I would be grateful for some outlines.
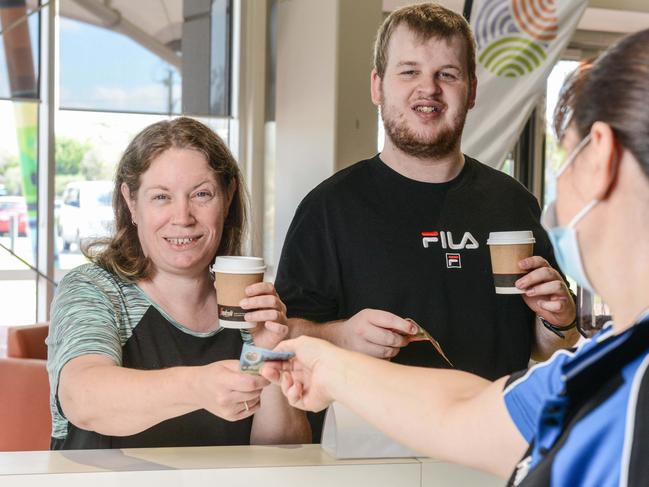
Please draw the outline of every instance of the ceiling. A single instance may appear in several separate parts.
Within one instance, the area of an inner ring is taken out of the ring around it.
[[[110,29],[126,35],[153,52],[169,63],[179,68],[181,64],[180,49],[180,42],[182,38],[183,12],[183,1],[177,0],[60,0],[59,14],[64,17],[88,23]],[[37,0],[28,0],[27,3],[31,10],[38,5]]]
[[[645,0],[589,0],[587,8],[578,26],[578,30],[624,33],[633,32],[649,28],[649,1]],[[414,3],[423,3],[427,0],[383,0],[384,11],[389,12],[403,6]],[[438,3],[458,12],[462,12],[464,5],[464,0],[438,0]]]

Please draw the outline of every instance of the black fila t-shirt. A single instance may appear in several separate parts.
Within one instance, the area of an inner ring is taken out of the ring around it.
[[[499,295],[495,293],[487,240],[490,231],[532,230],[536,239],[534,254],[543,256],[556,268],[549,241],[539,222],[540,209],[535,197],[513,178],[468,157],[460,174],[450,182],[438,184],[419,182],[406,178],[385,165],[378,155],[343,170],[321,183],[300,204],[287,234],[276,278],[276,288],[287,306],[289,316],[321,322],[348,318],[364,308],[382,309],[415,320],[437,339],[456,368],[494,379],[527,366],[533,338],[534,313],[526,306],[520,295]],[[402,349],[392,361],[404,364],[445,368],[445,363],[428,342],[416,342]]]

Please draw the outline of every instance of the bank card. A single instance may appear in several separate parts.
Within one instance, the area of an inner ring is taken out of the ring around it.
[[[260,369],[266,361],[285,361],[293,358],[295,354],[292,352],[277,352],[252,345],[244,342],[240,358],[240,372],[256,375],[260,375]]]
[[[240,329],[240,334],[243,342],[252,345],[254,345],[254,341],[249,329]]]

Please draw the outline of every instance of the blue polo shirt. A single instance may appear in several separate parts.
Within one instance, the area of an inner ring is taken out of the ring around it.
[[[558,351],[551,359],[524,372],[512,375],[505,386],[504,399],[511,417],[530,447],[512,475],[508,485],[533,486],[649,486],[649,343],[649,312],[645,312],[635,325],[619,335],[613,335],[610,325],[574,351]]]

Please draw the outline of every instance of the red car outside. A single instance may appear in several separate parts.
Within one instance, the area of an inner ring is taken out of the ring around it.
[[[27,216],[27,210],[24,198],[19,196],[2,196],[0,199],[0,235],[7,235],[10,233],[12,221],[12,217],[17,218],[18,236],[26,236],[28,223]]]

